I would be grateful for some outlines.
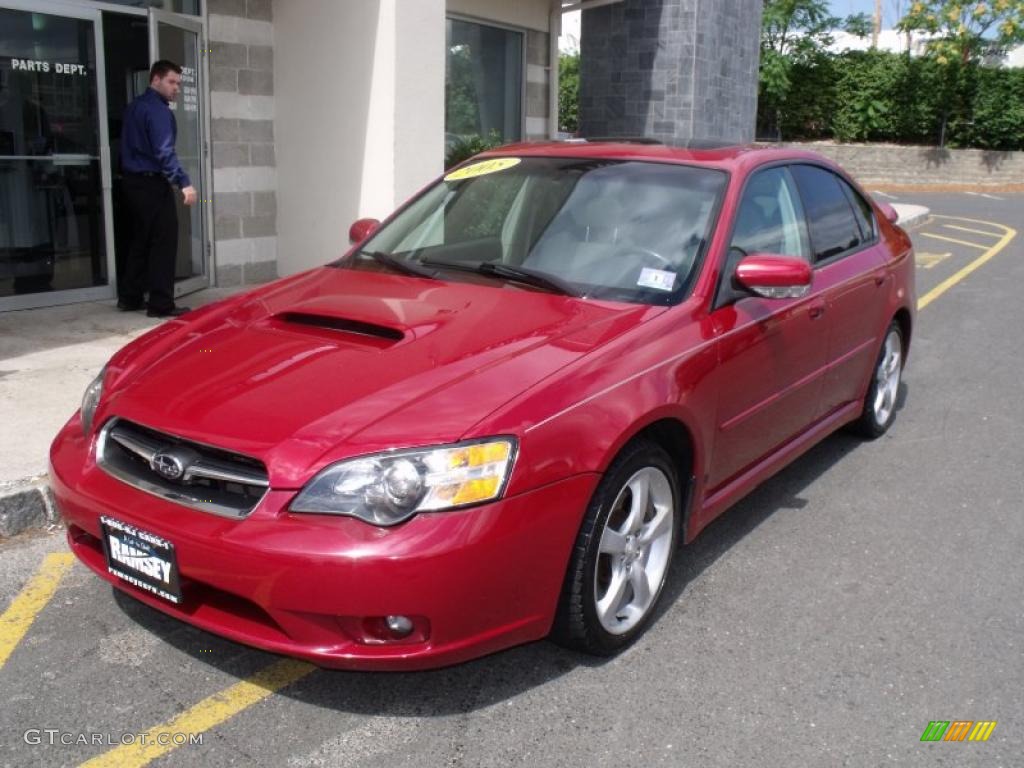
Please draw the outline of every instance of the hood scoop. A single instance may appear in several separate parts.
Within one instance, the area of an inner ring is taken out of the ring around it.
[[[278,314],[274,317],[274,323],[280,327],[305,330],[335,339],[344,339],[348,341],[382,349],[394,345],[405,337],[404,333],[396,328],[348,318],[316,313],[291,311]]]

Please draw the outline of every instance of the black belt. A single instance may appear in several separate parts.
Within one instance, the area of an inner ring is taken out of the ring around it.
[[[159,172],[125,172],[122,174],[126,177],[134,177],[157,178],[165,178],[163,174]]]

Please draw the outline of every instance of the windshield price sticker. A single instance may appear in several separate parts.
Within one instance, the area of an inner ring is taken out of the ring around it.
[[[497,158],[495,159],[482,161],[459,169],[447,174],[444,178],[445,181],[457,181],[476,177],[502,171],[515,166],[521,162],[521,158]]]
[[[640,275],[637,281],[637,286],[663,291],[672,291],[673,289],[676,276],[673,272],[649,268],[644,267],[641,271]]]

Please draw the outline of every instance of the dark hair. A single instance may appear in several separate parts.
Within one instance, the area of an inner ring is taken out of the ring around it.
[[[164,78],[168,73],[172,71],[180,75],[183,69],[177,64],[169,60],[162,59],[154,62],[150,70],[150,82],[155,78]]]

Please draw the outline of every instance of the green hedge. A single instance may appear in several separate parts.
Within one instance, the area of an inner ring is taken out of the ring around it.
[[[777,110],[761,100],[758,113],[759,135],[794,140],[833,138],[840,141],[878,141],[937,145],[942,139],[947,146],[1024,151],[1024,69],[997,69],[956,62],[941,64],[929,57],[909,58],[904,55],[873,51],[817,56],[809,62],[795,65],[791,73],[792,86]]]

